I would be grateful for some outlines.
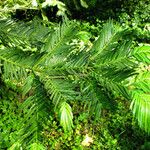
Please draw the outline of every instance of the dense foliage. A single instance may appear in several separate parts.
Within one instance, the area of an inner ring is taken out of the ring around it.
[[[1,99],[0,104],[0,149],[47,149],[119,149],[149,149],[150,145],[148,135],[150,131],[149,125],[150,121],[150,97],[149,93],[150,89],[150,45],[145,43],[149,41],[149,1],[128,1],[108,0],[104,2],[93,0],[89,1],[85,0],[48,0],[30,1],[18,0],[14,3],[10,0],[0,2],[0,61],[0,95]],[[70,19],[75,17],[79,21],[73,20],[69,21],[66,17],[67,14]],[[107,19],[111,17],[115,20]],[[145,13],[142,12],[145,7]]]
[[[127,150],[132,149],[146,149],[148,146],[149,137],[143,132],[139,129],[136,123],[132,117],[132,115],[128,108],[129,108],[128,102],[124,103],[125,100],[116,99],[116,109],[113,111],[108,111],[103,112],[102,116],[98,122],[94,124],[92,120],[88,118],[83,107],[83,103],[79,102],[73,106],[74,118],[74,129],[73,127],[74,134],[64,133],[62,129],[58,124],[58,120],[54,114],[50,111],[51,117],[45,122],[43,122],[43,126],[41,132],[41,140],[46,147],[51,150],[52,149],[96,149],[94,150],[101,149],[109,149],[111,148],[115,150],[118,149],[122,150],[123,149]],[[19,132],[20,128],[18,125],[19,122],[22,122],[23,118],[23,114],[19,110],[21,103],[19,102],[21,98],[10,90],[6,89],[5,90],[3,98],[0,102],[0,108],[1,113],[0,118],[1,116],[0,125],[1,132],[0,141],[0,149],[6,149],[12,145],[15,141]],[[92,138],[93,142],[91,143],[86,143],[85,142],[83,146],[82,143],[85,139],[87,134]]]

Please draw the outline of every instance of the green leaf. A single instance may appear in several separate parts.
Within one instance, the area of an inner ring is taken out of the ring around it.
[[[25,79],[25,83],[22,89],[22,95],[24,96],[29,92],[32,87],[32,85],[34,77],[31,75],[30,75]]]
[[[85,1],[86,0],[80,0],[81,6],[85,8],[88,8],[89,7]]]
[[[145,46],[138,47],[134,50],[133,54],[135,58],[139,61],[147,64],[150,65],[150,45],[143,45]]]
[[[59,113],[60,115],[60,123],[64,130],[65,131],[70,131],[72,129],[73,125],[73,120],[72,122],[73,118],[72,110],[69,104],[65,102],[63,102],[60,107]]]
[[[104,50],[108,50],[106,49],[112,50],[114,45],[116,45],[116,43],[120,38],[121,40],[121,38],[123,34],[123,32],[118,32],[121,31],[119,27],[115,26],[114,25],[112,20],[109,20],[103,27],[98,38],[93,45],[92,49],[90,50],[93,51],[93,54],[91,58],[93,60],[97,58],[97,56],[98,58],[100,54],[104,54],[102,53],[106,51]]]
[[[87,43],[91,37],[91,34],[88,32],[84,31],[80,31],[77,35],[79,39],[80,39],[84,42]]]

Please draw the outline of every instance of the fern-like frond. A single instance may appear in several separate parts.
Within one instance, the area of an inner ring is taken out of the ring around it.
[[[100,53],[98,57],[97,57],[95,61],[96,61],[96,65],[102,65],[100,64],[107,65],[108,63],[111,64],[115,64],[117,63],[121,64],[122,62],[122,65],[125,64],[125,63],[128,58],[129,63],[131,60],[129,62],[130,55],[131,57],[130,53],[131,49],[130,50],[131,42],[132,41],[124,41],[120,43],[119,44],[116,38],[116,41],[113,41],[117,43],[115,44],[111,47],[110,47],[107,49],[106,49]]]
[[[130,107],[132,110],[134,115],[137,119],[140,127],[144,129],[146,132],[150,134],[150,129],[149,125],[150,123],[150,118],[149,120],[150,116],[150,72],[146,72],[142,73],[133,85],[134,89],[131,91],[133,99],[132,104],[131,102],[131,107]]]
[[[61,57],[65,56],[70,53],[70,47],[72,47],[68,44],[67,43],[73,38],[74,38],[77,32],[76,27],[75,29],[75,24],[73,22],[65,21],[64,21],[62,25],[60,25],[57,27],[55,32],[47,38],[47,39],[44,46],[41,49],[42,52],[46,52],[41,59],[36,65],[36,66],[44,64],[44,65],[48,65],[49,63],[49,59],[53,58],[52,57],[61,55]]]
[[[23,51],[29,51],[33,52],[34,51],[40,51],[40,50],[43,45],[46,38],[50,33],[52,31],[50,28],[43,26],[41,21],[36,19],[31,23],[17,22],[10,20],[0,20],[1,24],[0,25],[0,39],[2,42],[4,46],[9,47],[14,47]],[[40,28],[40,33],[39,31]]]
[[[0,59],[7,62],[22,68],[27,69],[31,69],[36,62],[40,58],[42,54],[23,52],[17,49],[12,48],[8,48],[4,47],[6,48],[0,48]]]
[[[132,103],[130,108],[132,109],[134,115],[138,121],[139,126],[143,129],[149,134],[150,134],[150,130],[149,126],[150,122],[149,117],[150,119],[150,74],[149,70],[150,60],[150,46],[148,45],[144,45],[137,48],[133,51],[133,54],[136,59],[141,65],[142,62],[142,68],[140,68],[139,72],[138,70],[139,74],[136,78],[135,82],[132,85],[133,90],[131,91],[133,99]]]
[[[126,33],[126,30],[122,30],[113,25],[112,21],[110,21],[106,23],[106,24],[103,28],[100,36],[96,41],[91,50],[93,55],[92,54],[90,58],[92,61],[93,68],[92,75],[99,83],[102,87],[105,87],[108,91],[112,91],[115,94],[121,94],[127,98],[130,99],[130,98],[129,94],[127,90],[127,86],[124,81],[128,78],[136,74],[136,72],[135,68],[137,68],[137,64],[133,61],[132,56],[133,58],[131,51],[131,41],[126,41],[122,40],[123,35]]]
[[[146,64],[150,65],[150,45],[142,45],[144,46],[137,47],[133,52],[134,57],[140,62],[146,63]]]
[[[3,66],[4,70],[3,78],[5,79],[9,79],[13,81],[14,79],[14,81],[16,80],[20,81],[18,80],[23,79],[27,77],[27,70],[26,72],[25,68],[22,68],[15,65],[9,62],[5,61],[4,62]]]
[[[32,74],[28,76],[25,80],[24,84],[22,88],[22,95],[24,96],[31,90],[33,86],[34,76]]]
[[[108,48],[109,50],[113,50],[113,48],[117,45],[117,41],[121,39],[125,31],[123,31],[120,27],[114,26],[113,21],[111,20],[109,20],[104,26],[100,33],[99,37],[98,38],[95,42],[91,50],[93,53],[92,57],[90,58],[93,60],[99,57],[100,54],[105,53],[105,49],[107,52]]]
[[[42,129],[42,123],[45,122],[46,119],[49,118],[50,114],[48,113],[50,109],[51,105],[51,103],[48,99],[47,94],[42,84],[39,81],[37,76],[32,83],[36,86],[33,88],[32,89],[32,96],[30,92],[30,96],[24,101],[19,109],[23,114],[24,118],[20,123],[19,121],[18,125],[20,128],[20,130],[18,134],[18,139],[16,139],[16,142],[20,143],[21,146],[24,147],[28,145],[30,148],[31,149],[34,147],[38,147],[42,149],[44,149],[45,148],[41,145],[40,144],[41,140],[40,129]]]
[[[93,63],[93,67],[97,69],[95,71],[100,74],[106,76],[104,77],[112,78],[119,81],[123,80],[133,74],[135,68],[137,67],[136,63],[132,60],[131,45],[131,41],[126,41],[122,40],[123,36],[126,32],[126,30],[122,30],[113,25],[112,21],[110,21],[106,23],[106,24],[103,28],[100,36],[95,42],[91,50],[92,52],[92,54],[90,58],[91,59]]]
[[[55,105],[56,106],[57,106],[64,101],[67,101],[74,100],[77,95],[77,92],[74,90],[75,86],[71,83],[65,79],[61,79],[59,76],[59,79],[46,79],[46,78],[42,80],[40,81],[42,81],[44,85],[46,90],[47,90],[50,95],[50,97]]]
[[[109,102],[109,98],[107,94],[106,95],[102,88],[98,83],[98,82],[93,79],[92,78],[92,82],[89,82],[90,79],[86,78],[84,78],[81,83],[80,89],[81,91],[81,99],[84,103],[85,101],[85,109],[89,116],[94,117],[94,120],[96,120],[100,118],[102,109],[107,107],[110,103]]]
[[[103,88],[109,91],[113,91],[111,92],[115,94],[113,95],[118,95],[116,96],[120,95],[120,94],[128,99],[130,99],[130,98],[127,88],[127,84],[126,86],[124,82],[122,82],[124,78],[122,79],[118,79],[118,80],[112,77],[109,77],[105,76],[107,77],[97,74],[94,73],[92,76],[96,79]],[[120,80],[122,81],[119,81]]]

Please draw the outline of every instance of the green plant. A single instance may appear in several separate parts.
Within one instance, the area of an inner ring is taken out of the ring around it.
[[[73,133],[64,133],[62,129],[58,124],[57,118],[54,113],[50,112],[51,116],[49,117],[47,121],[42,123],[41,136],[42,145],[44,145],[48,150],[57,149],[63,150],[68,149],[91,149],[95,150],[100,149],[123,149],[127,150],[139,148],[141,147],[142,149],[148,146],[149,138],[138,127],[136,123],[133,119],[132,113],[129,111],[129,107],[130,103],[124,99],[119,98],[113,101],[116,101],[116,109],[112,111],[113,110],[105,110],[105,113],[103,113],[103,117],[99,118],[99,119],[95,124],[91,117],[90,119],[84,109],[84,103],[77,101],[73,103],[72,107],[74,115],[74,124]],[[18,94],[16,94],[9,89],[4,89],[4,86],[1,90],[0,94],[2,97],[0,103],[0,149],[8,149],[15,141],[19,131],[20,131],[20,126],[18,126],[18,123],[23,121],[25,116],[24,117],[23,112],[20,111],[21,99]],[[87,143],[82,144],[85,138],[88,134],[94,141],[88,146],[83,146]]]
[[[63,24],[59,25],[53,30],[48,25],[44,25],[40,20],[34,20],[33,22],[23,23],[17,23],[11,20],[0,19],[0,40],[1,44],[0,48],[1,72],[2,80],[13,89],[20,93],[22,92],[22,104],[20,108],[24,115],[24,119],[19,123],[20,127],[16,141],[9,150],[19,147],[26,147],[32,149],[39,146],[42,150],[40,130],[42,127],[42,123],[46,121],[50,116],[50,110],[54,107],[55,114],[60,117],[60,122],[66,132],[73,127],[73,117],[70,105],[75,101],[84,101],[89,114],[97,119],[100,117],[101,110],[107,106],[111,109],[112,97],[121,95],[128,99],[131,99],[131,95],[128,88],[134,89],[133,93],[138,94],[139,90],[134,90],[139,87],[135,85],[131,86],[130,83],[138,73],[139,62],[144,62],[149,64],[149,54],[148,47],[144,47],[144,50],[132,52],[130,47],[131,45],[131,41],[127,41],[122,38],[127,31],[113,25],[112,21],[108,21],[102,29],[98,38],[93,44],[87,42],[88,38],[83,36],[84,32],[78,32],[78,28],[75,26],[75,22],[64,20]],[[138,119],[140,126],[143,128],[149,133],[150,131],[147,125],[150,117],[148,112],[149,104],[149,99],[143,103],[141,102],[143,97],[137,97],[133,94],[133,110]],[[143,93],[148,91],[149,86],[145,82],[140,84]],[[144,55],[148,53],[147,59]],[[142,94],[145,98],[146,94]],[[144,109],[148,111],[143,112]],[[142,110],[139,109],[140,106]]]
[[[5,87],[1,84],[0,97],[1,95],[0,106],[0,149],[4,149],[10,147],[15,141],[17,137],[17,132],[19,131],[20,127],[18,125],[18,120],[22,121],[21,120],[23,119],[20,112],[18,108],[20,106],[19,99],[16,93]]]
[[[150,107],[149,103],[150,97],[150,71],[150,46],[148,45],[143,46],[138,48],[137,47],[133,54],[136,59],[141,62],[143,62],[143,65],[142,63],[139,71],[138,69],[139,74],[134,81],[133,85],[132,83],[133,88],[132,93],[133,100],[131,104],[131,109],[132,109],[134,114],[137,118],[140,126],[145,129],[145,131],[149,132],[149,127],[148,125],[150,120],[148,119],[150,115]]]
[[[1,16],[5,16],[8,17],[9,15],[14,16],[14,15],[18,15],[18,18],[22,16],[25,21],[27,19],[31,20],[33,16],[37,15],[38,16],[42,16],[42,19],[47,21],[49,19],[48,16],[49,14],[53,13],[54,16],[65,16],[67,11],[66,7],[64,3],[58,0],[31,0],[33,1],[27,0],[16,0],[15,2],[11,0],[6,0],[8,1],[0,2],[0,12]],[[55,12],[53,12],[53,8],[56,8]],[[46,14],[46,12],[47,10],[48,14]]]

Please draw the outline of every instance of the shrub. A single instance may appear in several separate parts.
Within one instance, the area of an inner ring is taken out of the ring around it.
[[[40,131],[42,127],[42,123],[47,121],[50,116],[50,110],[54,107],[55,115],[60,117],[60,124],[66,132],[71,130],[73,126],[73,115],[71,105],[75,101],[82,101],[86,104],[89,115],[94,117],[95,121],[99,118],[103,107],[111,108],[112,101],[113,97],[122,95],[127,99],[133,99],[131,107],[135,116],[137,117],[140,127],[144,128],[149,133],[150,131],[148,127],[149,121],[149,90],[149,75],[147,67],[149,64],[149,46],[143,46],[138,49],[140,50],[131,51],[131,41],[125,40],[123,38],[127,31],[122,29],[118,26],[114,26],[112,21],[108,21],[100,32],[100,36],[92,44],[84,34],[85,32],[79,32],[77,27],[75,26],[76,22],[71,22],[66,20],[53,29],[48,24],[44,24],[40,20],[36,20],[27,23],[19,22],[17,23],[11,20],[6,20],[0,19],[0,35],[1,45],[0,50],[1,70],[2,81],[8,86],[17,92],[22,93],[22,104],[20,108],[25,117],[19,124],[20,130],[15,142],[11,148],[18,147],[24,147],[28,146],[31,148],[38,147],[43,148],[41,144],[41,136]],[[142,72],[140,71],[141,67],[143,68]],[[132,83],[133,80],[137,81]]]

